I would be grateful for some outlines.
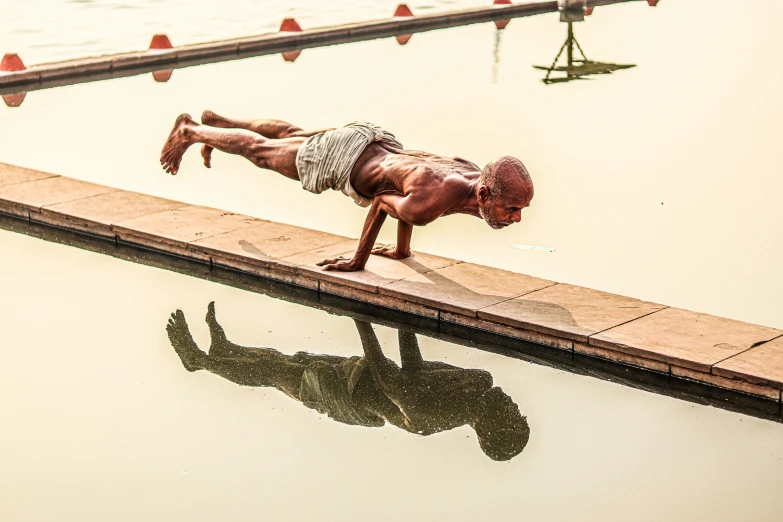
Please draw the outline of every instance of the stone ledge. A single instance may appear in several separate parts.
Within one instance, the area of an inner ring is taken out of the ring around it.
[[[707,384],[718,387],[757,396],[776,401],[780,401],[781,395],[781,390],[767,386],[752,384],[747,382],[734,379],[730,379],[702,372],[695,371],[685,368],[672,365],[671,370],[671,375]]]
[[[512,327],[478,318],[469,317],[464,315],[441,311],[440,316],[441,321],[486,331],[495,334],[532,343],[543,345],[561,350],[572,351],[574,344],[572,340],[535,331]]]
[[[587,344],[579,342],[574,342],[574,352],[578,353],[636,367],[667,374],[671,371],[669,364],[616,351],[600,348]]]
[[[578,354],[680,378],[686,381],[752,396],[753,400],[780,401],[783,384],[783,330],[672,308],[493,268],[421,253],[401,262],[373,255],[365,271],[354,273],[325,272],[315,265],[316,261],[339,253],[352,254],[357,240],[233,213],[132,193],[31,170],[0,164],[0,213],[18,216],[30,223],[42,223],[81,234],[95,236],[249,274],[392,311],[403,312],[443,324],[541,345],[541,349],[567,356]]]

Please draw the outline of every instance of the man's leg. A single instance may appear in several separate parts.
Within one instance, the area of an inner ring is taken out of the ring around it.
[[[184,314],[178,309],[169,319],[167,330],[170,342],[187,370],[192,372],[201,369],[205,369],[216,375],[243,386],[255,386],[274,387],[299,401],[301,380],[307,364],[272,349],[256,348],[243,355],[244,349],[236,345],[232,347],[219,345],[230,344],[227,340],[213,338],[209,355],[204,353],[196,344],[191,335]],[[216,322],[214,318],[214,308],[211,306],[207,318],[212,336],[215,332],[212,322]]]
[[[211,111],[207,110],[202,113],[201,120],[202,124],[214,127],[223,128],[244,129],[261,135],[267,138],[274,139],[280,139],[296,137],[308,137],[333,129],[322,129],[306,131],[299,127],[290,123],[281,120],[271,119],[234,119],[221,116]],[[201,154],[204,160],[204,164],[207,168],[211,168],[211,155],[213,148],[205,144],[201,150]]]
[[[296,156],[299,146],[304,142],[304,138],[267,139],[256,133],[243,129],[219,129],[197,124],[188,114],[182,114],[177,118],[174,127],[163,148],[160,160],[165,170],[172,174],[177,174],[182,157],[187,149],[195,143],[202,143],[224,152],[243,156],[261,168],[273,170],[291,179],[299,180],[296,165]]]

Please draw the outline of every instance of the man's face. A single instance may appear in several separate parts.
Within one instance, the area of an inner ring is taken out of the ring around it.
[[[528,207],[532,198],[532,186],[529,190],[523,190],[520,186],[520,189],[505,197],[493,197],[488,194],[488,190],[482,198],[482,191],[480,188],[479,203],[479,212],[482,218],[494,229],[501,229],[514,223],[518,223],[521,219],[521,210]]]

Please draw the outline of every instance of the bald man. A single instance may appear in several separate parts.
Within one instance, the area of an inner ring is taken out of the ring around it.
[[[331,189],[342,191],[362,207],[370,207],[356,252],[351,259],[327,259],[317,264],[325,270],[352,271],[363,270],[371,254],[401,259],[411,256],[410,244],[413,226],[423,226],[442,216],[460,213],[482,218],[495,230],[520,221],[522,209],[528,207],[534,195],[532,180],[523,163],[514,157],[504,156],[492,161],[482,169],[470,161],[407,149],[390,133],[369,122],[355,122],[340,128],[307,131],[281,120],[234,120],[205,110],[200,125],[185,113],[179,116],[163,148],[160,160],[166,172],[177,174],[184,153],[192,144],[203,143],[201,151],[205,166],[210,168],[213,149],[245,157],[258,167],[275,171],[293,180],[300,181],[304,189],[316,193]],[[373,247],[387,214],[398,220],[397,245]]]

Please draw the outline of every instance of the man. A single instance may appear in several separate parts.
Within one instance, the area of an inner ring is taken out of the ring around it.
[[[180,114],[163,148],[160,161],[166,172],[177,174],[184,152],[194,143],[203,143],[202,154],[205,166],[210,168],[212,149],[243,156],[261,168],[270,169],[301,183],[305,190],[320,193],[329,188],[342,191],[362,207],[370,206],[356,252],[352,259],[329,259],[318,263],[324,270],[361,271],[372,253],[400,260],[411,255],[410,244],[413,226],[423,226],[442,216],[461,213],[483,218],[492,228],[499,229],[521,220],[521,209],[528,207],[534,194],[532,180],[524,165],[516,158],[504,155],[481,168],[467,160],[404,149],[392,134],[369,122],[356,122],[341,128],[306,131],[289,123],[277,120],[233,120],[205,110],[200,126],[187,114]],[[387,214],[398,220],[397,245],[374,248],[375,241]]]
[[[423,361],[415,333],[399,330],[401,366],[385,357],[371,324],[355,319],[365,356],[344,357],[300,352],[288,356],[271,348],[246,348],[230,342],[216,319],[214,302],[209,304],[206,319],[212,340],[208,353],[203,352],[193,340],[183,312],[179,310],[172,314],[167,325],[168,336],[184,367],[189,371],[204,369],[240,385],[273,387],[314,410],[344,424],[378,428],[388,423],[410,433],[425,436],[467,425],[475,430],[482,452],[494,460],[505,461],[517,456],[528,443],[530,431],[527,421],[511,398],[500,388],[493,385],[492,376],[484,370],[459,368],[442,362]]]

